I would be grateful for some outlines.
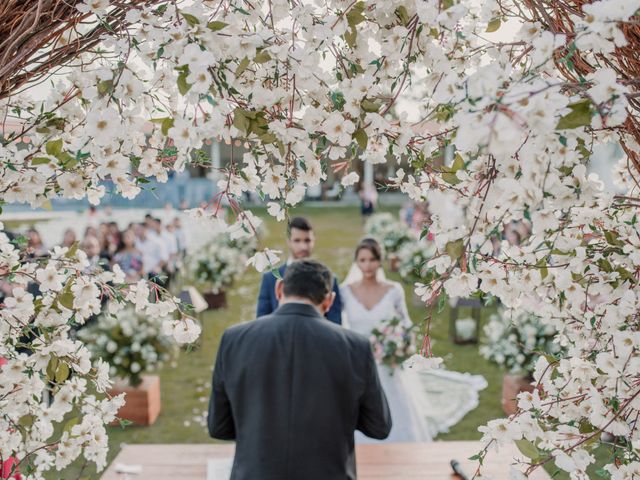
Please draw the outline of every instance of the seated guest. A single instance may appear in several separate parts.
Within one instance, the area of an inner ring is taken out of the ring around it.
[[[159,277],[164,276],[163,272],[167,264],[169,257],[164,244],[158,236],[150,233],[144,222],[136,226],[136,234],[137,238],[135,246],[142,253],[143,263],[143,268],[149,279],[153,280],[160,285],[164,286],[166,282]]]
[[[187,242],[186,234],[185,230],[182,225],[181,219],[179,217],[175,217],[172,222],[173,229],[176,236],[179,256],[182,257],[186,254]]]
[[[64,232],[61,246],[64,247],[70,248],[77,240],[76,234],[74,230],[71,228],[67,228]]]
[[[136,282],[144,276],[143,259],[142,253],[136,247],[136,236],[132,229],[128,229],[123,232],[119,246],[113,258],[113,263],[118,264],[125,274],[126,282]]]
[[[27,232],[27,247],[26,251],[29,258],[37,258],[45,256],[47,254],[47,250],[44,245],[40,233],[34,228],[30,228]]]
[[[97,238],[93,236],[87,236],[83,241],[81,248],[86,254],[90,265],[84,271],[85,274],[97,273],[100,269],[105,270],[109,270],[109,264],[108,257],[104,256],[103,252],[101,252],[100,244]]]

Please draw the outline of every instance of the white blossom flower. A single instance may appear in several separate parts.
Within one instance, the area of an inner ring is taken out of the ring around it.
[[[257,252],[252,257],[247,260],[246,265],[252,265],[259,272],[263,271],[267,268],[275,268],[279,260],[279,256],[282,252],[277,250],[265,249],[265,250]]]
[[[39,287],[42,292],[51,290],[56,291],[60,291],[62,288],[62,281],[64,280],[64,276],[60,275],[56,267],[51,263],[49,263],[46,268],[38,270],[36,274],[36,277],[39,283]]]
[[[355,172],[351,172],[346,175],[342,177],[341,182],[340,182],[342,186],[347,187],[353,185],[358,182],[359,178],[360,178],[358,174]]]
[[[267,209],[268,213],[278,221],[283,221],[285,218],[286,212],[281,206],[281,205],[275,202],[269,202],[267,205]]]
[[[98,145],[109,145],[118,137],[122,134],[122,121],[117,111],[112,108],[107,107],[98,109],[90,110],[87,115],[86,131],[89,136],[93,137],[93,141]]]
[[[100,15],[104,15],[106,12],[110,4],[110,0],[82,0],[84,1],[76,6],[76,7],[80,12],[85,13],[89,12]]]

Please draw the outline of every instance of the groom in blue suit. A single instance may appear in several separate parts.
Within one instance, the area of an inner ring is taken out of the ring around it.
[[[311,225],[307,219],[302,217],[293,217],[289,223],[287,245],[289,249],[290,256],[287,262],[278,268],[279,273],[281,278],[284,278],[287,265],[292,261],[311,257],[316,239]],[[268,272],[263,275],[257,305],[256,317],[272,314],[278,307],[278,301],[276,297],[275,289],[277,278],[272,272]],[[329,320],[340,325],[342,322],[342,305],[338,285],[334,276],[333,287],[333,291],[335,294],[335,299],[330,309],[326,312],[325,317]]]

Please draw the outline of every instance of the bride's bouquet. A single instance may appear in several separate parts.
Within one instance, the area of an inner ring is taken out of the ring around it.
[[[384,365],[390,369],[392,373],[399,366],[401,367],[404,362],[416,353],[416,338],[415,325],[406,326],[401,319],[394,317],[380,322],[378,326],[372,330],[370,338],[373,350],[374,357],[379,364]]]

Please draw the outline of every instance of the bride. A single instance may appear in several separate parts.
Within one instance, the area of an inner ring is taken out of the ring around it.
[[[382,256],[380,244],[372,238],[365,238],[357,246],[355,252],[355,267],[342,285],[340,291],[344,309],[350,329],[369,337],[372,331],[381,321],[393,318],[399,318],[407,325],[411,325],[405,300],[404,290],[399,283],[385,280],[381,265]],[[392,375],[389,369],[379,365],[378,373],[389,403],[393,425],[389,436],[384,442],[409,442],[430,441],[432,438],[425,418],[419,414],[411,399],[403,370],[398,367]],[[356,431],[356,443],[379,442],[368,438]]]

